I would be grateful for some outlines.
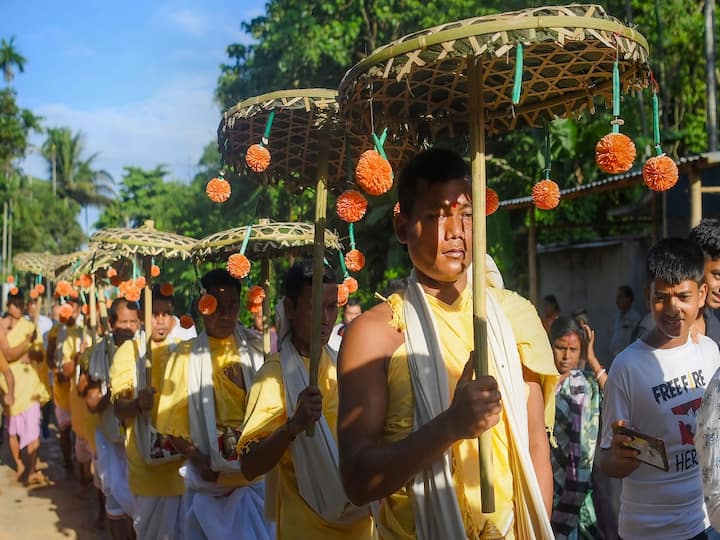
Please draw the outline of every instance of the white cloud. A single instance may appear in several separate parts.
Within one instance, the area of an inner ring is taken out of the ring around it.
[[[121,180],[124,166],[132,165],[147,168],[153,168],[162,163],[167,165],[173,178],[188,180],[192,178],[203,149],[206,144],[215,140],[220,114],[213,100],[212,78],[198,76],[194,78],[177,80],[167,84],[142,101],[116,106],[106,106],[84,109],[57,103],[49,103],[34,107],[34,112],[43,116],[45,127],[68,126],[75,132],[80,131],[84,134],[86,157],[97,151],[96,167],[111,172],[117,184]],[[26,173],[47,179],[47,165],[36,155],[32,155],[23,163]],[[43,142],[41,136],[32,141],[37,147]]]
[[[196,36],[202,36],[206,30],[208,21],[203,15],[188,9],[176,11],[171,9],[168,14],[168,15],[171,22],[185,31]]]

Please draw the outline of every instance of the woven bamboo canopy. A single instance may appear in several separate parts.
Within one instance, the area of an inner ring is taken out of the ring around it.
[[[355,163],[362,151],[372,148],[370,132],[349,136],[338,117],[339,109],[336,90],[320,89],[296,89],[278,91],[250,98],[240,102],[223,114],[218,130],[218,146],[224,161],[239,172],[245,169],[245,154],[250,145],[261,142],[270,112],[275,112],[267,145],[271,158],[269,169],[263,174],[271,182],[284,181],[291,189],[296,190],[315,186],[322,147],[327,146],[329,150],[327,184],[332,191],[341,191],[348,187],[352,181],[347,174],[348,164],[353,171]],[[391,162],[400,165],[409,148],[398,141],[387,156]]]
[[[52,273],[55,255],[48,252],[25,252],[16,254],[13,258],[13,267],[19,271],[26,272],[38,275],[46,275]]]
[[[89,244],[91,249],[106,254],[110,251],[119,257],[132,257],[138,255],[143,256],[188,259],[191,255],[191,250],[196,243],[195,239],[177,234],[155,230],[153,221],[146,221],[143,226],[135,229],[121,228],[111,228],[98,231],[91,236]]]
[[[252,225],[245,254],[250,258],[267,255],[272,258],[282,255],[293,255],[311,252],[314,238],[314,225],[310,223],[296,222],[297,223],[267,221]],[[248,231],[248,227],[237,227],[215,233],[198,241],[193,249],[193,257],[199,260],[210,261],[225,260],[229,255],[239,252]],[[341,246],[338,236],[332,232],[325,229],[325,247],[331,249],[340,250]]]
[[[551,6],[467,19],[416,32],[381,47],[348,71],[338,88],[341,111],[353,133],[367,133],[372,122],[396,134],[407,133],[414,139],[445,133],[453,135],[465,133],[469,114],[469,85],[466,66],[470,57],[480,57],[482,101],[485,105],[485,129],[493,134],[527,126],[541,126],[554,118],[571,116],[593,108],[595,97],[611,102],[613,62],[618,55],[622,87],[625,92],[646,87],[648,83],[648,43],[642,35],[607,14],[601,6],[573,4],[566,6]],[[522,96],[519,105],[512,105],[516,46],[523,45]]]

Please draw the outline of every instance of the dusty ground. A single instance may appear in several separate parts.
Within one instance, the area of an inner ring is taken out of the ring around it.
[[[60,539],[101,540],[110,539],[105,526],[98,527],[95,522],[98,512],[97,496],[92,485],[82,486],[78,480],[63,468],[60,449],[51,425],[51,437],[41,442],[40,460],[47,465],[43,470],[50,481],[48,485],[24,487],[16,481],[13,461],[9,453],[6,432],[0,450],[0,540],[51,540]]]

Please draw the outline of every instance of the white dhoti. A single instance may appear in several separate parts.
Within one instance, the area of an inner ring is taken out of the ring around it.
[[[186,465],[180,468],[185,480],[186,486],[184,528],[185,540],[209,540],[229,538],[240,538],[244,540],[273,540],[275,536],[275,525],[265,520],[264,513],[265,481],[233,489],[203,481],[192,465]]]
[[[124,445],[120,443],[110,443],[100,428],[95,432],[97,452],[96,473],[100,480],[101,488],[106,498],[106,511],[109,517],[117,518],[123,515],[134,516],[135,512],[135,498],[129,487],[127,464]]]
[[[145,496],[135,496],[135,514],[133,518],[133,524],[138,540],[181,540],[185,538],[183,528],[183,520],[184,508],[183,503],[184,495],[176,496],[159,496],[155,497]]]

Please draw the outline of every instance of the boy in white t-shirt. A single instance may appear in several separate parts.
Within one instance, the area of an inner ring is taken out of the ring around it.
[[[599,463],[605,474],[623,479],[618,532],[624,540],[669,540],[713,538],[704,502],[697,454],[694,443],[696,417],[706,386],[720,364],[720,353],[714,341],[702,335],[690,337],[690,329],[705,301],[708,286],[703,283],[704,256],[699,247],[688,239],[663,239],[649,250],[646,266],[650,291],[650,301],[655,327],[649,334],[631,344],[615,358],[606,384]],[[669,469],[665,471],[637,461],[637,451],[626,446],[632,439],[615,432],[620,424],[664,441]]]

